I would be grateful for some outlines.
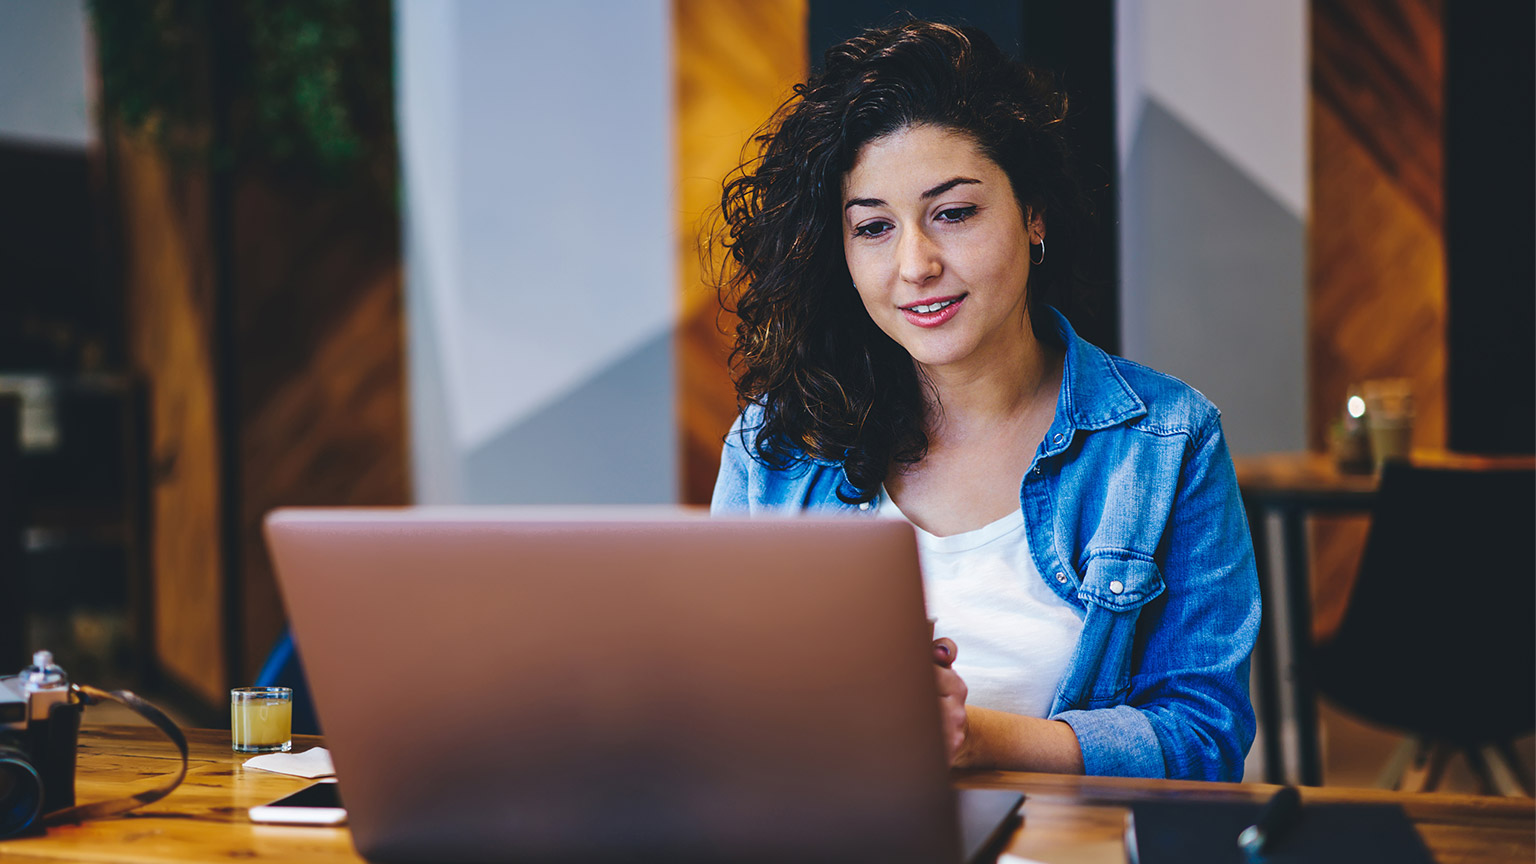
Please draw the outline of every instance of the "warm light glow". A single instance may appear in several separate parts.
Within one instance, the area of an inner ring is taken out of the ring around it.
[[[1361,396],[1354,395],[1349,397],[1347,404],[1347,410],[1350,416],[1357,419],[1362,417],[1365,412],[1365,402]]]

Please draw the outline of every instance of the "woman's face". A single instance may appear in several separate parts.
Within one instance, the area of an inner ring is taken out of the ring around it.
[[[865,144],[843,181],[845,255],[850,274],[867,311],[878,326],[924,367],[959,369],[1015,357],[1024,340],[1033,340],[1024,297],[1030,264],[1029,244],[1043,236],[1044,222],[1036,216],[1027,224],[1006,174],[963,133],[930,125],[904,129]]]

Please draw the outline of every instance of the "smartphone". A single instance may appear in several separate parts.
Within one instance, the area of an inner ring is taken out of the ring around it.
[[[339,795],[338,783],[332,781],[322,781],[271,803],[250,808],[249,815],[251,822],[273,824],[310,825],[339,825],[345,823],[347,816]]]

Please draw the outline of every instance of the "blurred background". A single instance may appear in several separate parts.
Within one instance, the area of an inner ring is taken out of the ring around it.
[[[0,668],[21,667],[30,649],[49,646],[79,681],[142,688],[199,724],[222,725],[229,686],[251,682],[286,625],[260,534],[261,516],[277,505],[708,502],[723,434],[737,411],[725,366],[730,330],[700,259],[700,237],[744,143],[831,45],[900,11],[982,26],[1008,51],[1060,73],[1072,103],[1071,127],[1099,213],[1091,305],[1073,315],[1077,330],[1105,348],[1185,379],[1218,403],[1235,454],[1324,452],[1353,387],[1368,379],[1406,379],[1414,400],[1413,446],[1471,453],[1531,453],[1536,444],[1533,246],[1533,13],[1529,4],[1430,0],[967,0],[224,0],[0,0]],[[1352,514],[1310,520],[1311,630],[1324,640],[1345,613],[1369,518]],[[1332,782],[1361,779],[1334,765]]]

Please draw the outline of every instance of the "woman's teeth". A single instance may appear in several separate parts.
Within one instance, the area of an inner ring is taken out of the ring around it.
[[[922,314],[926,314],[938,311],[958,301],[957,299],[950,299],[931,304],[923,305],[915,305],[908,308],[912,311]]]

